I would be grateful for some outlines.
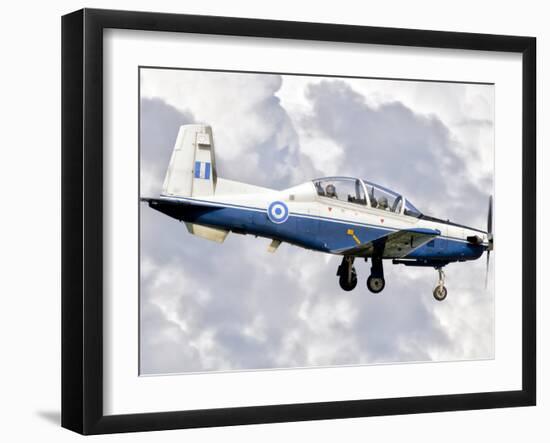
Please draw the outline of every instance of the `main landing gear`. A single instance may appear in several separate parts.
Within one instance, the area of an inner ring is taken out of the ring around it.
[[[353,265],[354,257],[350,256],[344,256],[341,264],[338,268],[337,272],[337,276],[339,276],[339,283],[341,288],[346,291],[351,291],[356,287],[357,283],[357,276],[355,268]]]
[[[371,273],[367,280],[366,284],[368,289],[373,293],[380,293],[384,289],[385,285],[385,281],[383,271],[382,259],[373,257],[372,260]]]
[[[339,283],[341,288],[346,291],[352,291],[357,285],[357,276],[355,268],[353,265],[354,261],[354,257],[348,256],[344,256],[336,274],[339,278]],[[372,261],[371,274],[367,280],[367,288],[373,293],[379,293],[385,288],[385,281],[383,271],[382,260],[374,258]]]
[[[445,275],[442,268],[440,267],[441,268],[436,268],[439,274],[439,278],[438,285],[434,288],[433,293],[434,298],[439,301],[443,301],[447,296],[447,290],[445,286],[444,287],[445,279]]]

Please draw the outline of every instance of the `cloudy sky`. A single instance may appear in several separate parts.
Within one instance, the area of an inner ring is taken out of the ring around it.
[[[379,295],[370,294],[365,285],[371,263],[356,262],[359,282],[354,292],[341,291],[335,274],[341,258],[282,244],[274,255],[267,252],[269,240],[231,234],[222,245],[189,235],[184,225],[142,204],[141,217],[140,369],[142,374],[173,373],[494,358],[494,300],[492,278],[485,290],[485,255],[477,261],[446,266],[448,298],[438,303],[431,294],[438,278],[435,269],[385,265],[386,289]],[[493,193],[494,111],[494,86],[486,85],[173,70],[142,69],[140,73],[141,107],[141,196],[158,196],[180,124],[205,123],[213,127],[219,176],[280,190],[325,174],[363,177],[403,193],[424,213],[485,229],[489,194]]]

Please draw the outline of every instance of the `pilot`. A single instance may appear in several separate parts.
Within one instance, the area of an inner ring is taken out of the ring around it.
[[[387,210],[389,209],[388,202],[387,198],[383,196],[378,199],[378,208],[383,210]]]
[[[337,198],[336,189],[334,185],[332,184],[328,184],[326,187],[326,196],[332,198]]]

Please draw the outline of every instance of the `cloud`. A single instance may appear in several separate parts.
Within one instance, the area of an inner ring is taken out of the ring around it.
[[[188,234],[184,225],[143,205],[141,209],[141,372],[146,374],[442,360],[489,358],[493,355],[493,292],[483,292],[484,264],[482,260],[446,267],[450,295],[444,303],[437,303],[430,294],[437,278],[434,270],[385,265],[386,289],[381,295],[371,295],[364,286],[371,265],[356,261],[360,282],[354,292],[340,291],[335,274],[340,258],[283,244],[274,255],[266,252],[269,240],[231,234],[221,246]],[[295,77],[179,71],[142,70],[141,159],[142,192],[159,190],[179,125],[189,122],[212,123],[221,176],[282,189],[317,176],[334,173],[358,175],[404,191],[418,207],[474,225],[484,220],[489,175],[468,172],[477,160],[464,153],[465,128],[475,126],[483,138],[492,131],[492,120],[475,122],[467,114],[458,124],[446,125],[437,115],[417,112],[409,100],[408,105],[395,99],[374,103],[351,83],[338,80],[297,82]],[[294,85],[295,104],[289,105],[285,81]],[[453,100],[460,102],[461,92],[454,92]]]
[[[279,75],[265,75],[195,71],[189,71],[142,69],[142,98],[160,98],[167,104],[185,112],[191,111],[197,123],[207,123],[213,127],[218,167],[218,173],[223,177],[257,184],[263,186],[282,187],[291,182],[300,182],[317,173],[308,157],[302,154],[294,126],[275,94],[281,86],[283,78]]]
[[[158,195],[162,186],[165,172],[168,166],[178,131],[180,126],[187,123],[193,123],[195,119],[189,111],[181,111],[157,98],[142,98],[140,102],[140,189],[142,196],[151,196]]]

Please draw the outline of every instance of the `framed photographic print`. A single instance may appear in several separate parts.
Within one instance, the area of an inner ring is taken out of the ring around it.
[[[92,434],[535,405],[536,393],[536,222],[535,75],[536,43],[534,38],[217,17],[83,9],[62,18],[62,170],[63,176],[62,243],[62,426],[84,434]]]

